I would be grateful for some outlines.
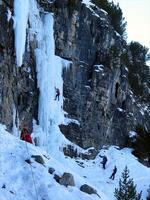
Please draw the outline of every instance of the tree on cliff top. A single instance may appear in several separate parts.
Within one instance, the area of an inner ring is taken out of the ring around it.
[[[110,2],[107,0],[92,0],[93,3],[100,8],[105,10],[108,13],[109,17],[110,15],[111,23],[114,28],[120,35],[125,36],[126,34],[126,28],[127,22],[126,22],[121,9],[118,3],[116,6],[113,1],[111,2]]]
[[[148,89],[150,86],[150,70],[149,66],[146,65],[146,61],[148,61],[150,57],[150,56],[148,53],[149,49],[144,46],[143,46],[138,42],[136,42],[132,41],[129,45],[130,55],[131,53],[131,57],[132,63],[131,61],[128,67],[129,67],[129,74],[128,76],[130,85],[134,94],[138,96],[142,100],[147,101],[149,97],[149,89]]]
[[[145,65],[146,61],[150,59],[150,55],[148,53],[149,49],[146,47],[142,45],[138,42],[134,41],[132,41],[129,46],[130,50],[132,55],[133,61],[138,61],[139,63],[139,60],[142,65]]]

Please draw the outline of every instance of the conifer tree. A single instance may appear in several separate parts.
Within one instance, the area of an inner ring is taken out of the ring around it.
[[[117,32],[124,37],[126,37],[126,28],[127,22],[126,22],[121,9],[119,5],[120,4],[116,4],[112,1],[106,0],[92,0],[93,3],[100,8],[104,9],[108,14],[110,16],[111,22],[112,25]]]
[[[114,194],[117,200],[141,200],[141,192],[139,193],[137,193],[136,189],[136,185],[134,185],[133,178],[132,180],[129,176],[129,171],[127,167],[128,166],[126,166],[122,174],[122,178],[119,181],[119,188],[115,188],[115,192]]]
[[[147,199],[145,200],[150,200],[150,185],[149,188],[147,191],[148,192]]]

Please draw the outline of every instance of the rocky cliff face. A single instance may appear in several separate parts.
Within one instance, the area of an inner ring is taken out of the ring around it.
[[[62,124],[59,126],[61,131],[68,139],[82,147],[86,148],[93,146],[97,148],[109,144],[118,145],[122,146],[126,145],[128,132],[133,129],[137,124],[141,124],[149,128],[150,124],[148,120],[149,116],[148,106],[141,104],[136,96],[131,92],[128,80],[128,64],[125,62],[124,55],[129,55],[129,62],[133,62],[126,43],[114,30],[110,23],[107,13],[95,7],[89,8],[79,0],[74,1],[64,0],[57,0],[53,3],[38,0],[39,4],[45,11],[54,12],[54,33],[56,49],[55,54],[73,62],[69,68],[64,68],[62,76],[64,81],[63,89],[64,103],[64,110],[67,112],[66,117],[77,120],[80,123],[72,122],[67,125]],[[29,44],[29,48],[25,54],[22,68],[16,68],[15,57],[13,31],[13,23],[10,19],[8,23],[6,14],[8,5],[4,2],[0,7],[0,51],[0,71],[1,69],[0,79],[1,83],[0,94],[1,99],[0,104],[0,122],[6,124],[10,130],[13,125],[13,118],[14,112],[18,113],[21,128],[26,123],[32,130],[32,118],[37,119],[38,105],[38,93],[35,66],[34,50],[35,44]],[[13,12],[13,4],[8,3],[12,6]]]
[[[37,119],[38,101],[38,93],[36,77],[34,56],[31,46],[30,51],[26,51],[22,67],[16,67],[16,57],[14,45],[14,38],[13,21],[12,17],[8,22],[8,9],[13,12],[13,1],[2,1],[2,5],[0,5],[0,64],[0,80],[1,84],[0,89],[0,122],[6,125],[9,130],[11,130],[13,126],[13,115],[15,118],[15,122],[18,128],[23,128],[21,127],[28,124],[30,131],[32,128],[32,120],[33,118]],[[18,123],[17,117],[20,121]]]

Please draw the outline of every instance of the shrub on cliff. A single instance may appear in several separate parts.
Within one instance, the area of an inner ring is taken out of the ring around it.
[[[140,159],[140,161],[150,166],[150,132],[144,128],[140,126],[139,125],[136,129],[136,134],[137,132],[136,138],[135,136],[133,143],[132,141],[132,146],[134,150],[133,149],[133,154]]]
[[[148,52],[148,48],[147,48],[139,43],[139,42],[132,41],[129,46],[133,60],[136,62],[140,62],[143,66],[149,58]]]
[[[118,3],[116,6],[113,2],[114,1],[110,2],[107,0],[92,0],[93,3],[100,8],[104,9],[108,14],[110,16],[111,22],[112,25],[117,32],[121,35],[125,36],[126,26],[127,23],[126,22],[121,9]]]
[[[146,61],[149,59],[148,48],[147,48],[139,43],[137,42],[131,42],[129,46],[130,54],[131,52],[131,57],[132,61],[129,66],[129,74],[128,79],[129,77],[129,82],[133,92],[143,100],[145,100],[148,98],[149,94],[148,95],[149,90],[148,89],[150,86],[150,79],[149,74],[150,70],[148,66],[146,65]]]

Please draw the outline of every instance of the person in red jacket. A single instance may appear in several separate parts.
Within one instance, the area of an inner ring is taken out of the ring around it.
[[[32,144],[33,144],[32,139],[29,133],[27,128],[23,128],[22,132],[21,133],[21,140],[23,140]]]

